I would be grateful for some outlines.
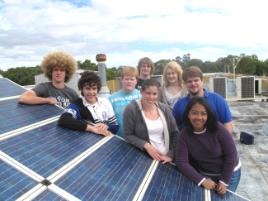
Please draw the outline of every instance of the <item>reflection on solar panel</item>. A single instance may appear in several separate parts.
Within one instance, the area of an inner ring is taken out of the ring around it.
[[[25,89],[24,88],[9,80],[4,78],[0,78],[0,98],[12,96],[16,96],[19,95],[25,91],[27,90]]]
[[[248,200],[236,194],[231,192],[227,192],[223,197],[221,196],[220,196],[213,191],[211,191],[211,200],[214,201],[246,201]]]
[[[14,97],[9,99],[0,99],[0,188],[0,200],[81,200],[116,200],[120,201],[131,200],[157,200],[200,201],[207,200],[218,201],[220,197],[213,192],[211,196],[206,192],[210,192],[194,184],[178,172],[175,167],[169,164],[163,165],[151,159],[148,155],[123,141],[115,136],[104,137],[90,133],[74,131],[58,127],[56,121],[62,110],[55,106],[47,105],[26,105],[18,104]],[[227,201],[233,200],[238,201],[242,201],[242,198],[234,194],[228,193],[223,199]],[[1,78],[0,89],[4,89],[6,84]],[[11,91],[15,92],[19,86],[14,85]],[[5,97],[10,95],[6,92]]]

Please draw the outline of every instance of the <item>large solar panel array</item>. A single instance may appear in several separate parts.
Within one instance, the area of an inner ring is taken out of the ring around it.
[[[164,165],[152,160],[148,155],[115,136],[104,137],[89,133],[69,130],[57,126],[57,120],[62,110],[56,106],[46,105],[28,105],[18,104],[16,96],[21,87],[5,79],[0,78],[0,89],[6,89],[1,84],[8,85],[8,94],[1,91],[0,110],[0,200],[110,200],[124,201],[129,200],[141,200],[148,201],[155,200],[168,201],[172,200],[183,201],[199,201],[214,200],[239,201],[246,200],[235,194],[229,193],[223,198],[212,192],[203,189],[187,179],[172,165],[168,164]]]

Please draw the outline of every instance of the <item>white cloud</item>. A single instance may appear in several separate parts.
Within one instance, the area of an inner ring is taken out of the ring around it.
[[[0,68],[5,69],[9,67],[36,65],[40,63],[43,56],[50,51],[59,49],[67,51],[82,61],[89,58],[95,63],[95,55],[101,51],[108,55],[107,66],[136,65],[140,57],[149,56],[155,61],[162,59],[171,59],[190,52],[193,57],[198,57],[203,60],[212,60],[231,54],[257,54],[261,60],[268,58],[268,31],[265,27],[265,21],[268,17],[265,0],[234,1],[228,0],[180,0],[134,0],[93,0],[81,5],[76,4],[81,1],[27,0],[6,0],[0,2]]]

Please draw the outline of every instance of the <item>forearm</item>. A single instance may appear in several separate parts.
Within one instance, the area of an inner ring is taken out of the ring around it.
[[[78,120],[73,118],[71,114],[65,113],[63,113],[58,121],[58,125],[59,125],[66,128],[74,130],[85,131],[87,128],[87,123],[84,121]]]

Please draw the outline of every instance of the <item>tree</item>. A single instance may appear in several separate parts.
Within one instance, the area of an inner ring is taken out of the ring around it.
[[[117,67],[114,67],[110,68],[106,68],[107,81],[108,80],[112,80],[117,79],[115,78],[119,76],[119,71],[115,68]]]
[[[239,73],[249,75],[254,75],[256,72],[257,61],[255,57],[247,56],[246,56],[242,58],[241,59],[236,69],[236,72]]]
[[[98,68],[96,64],[91,62],[91,60],[87,59],[85,61],[81,63],[82,62],[78,61],[78,68],[81,69],[88,70],[97,71]]]

